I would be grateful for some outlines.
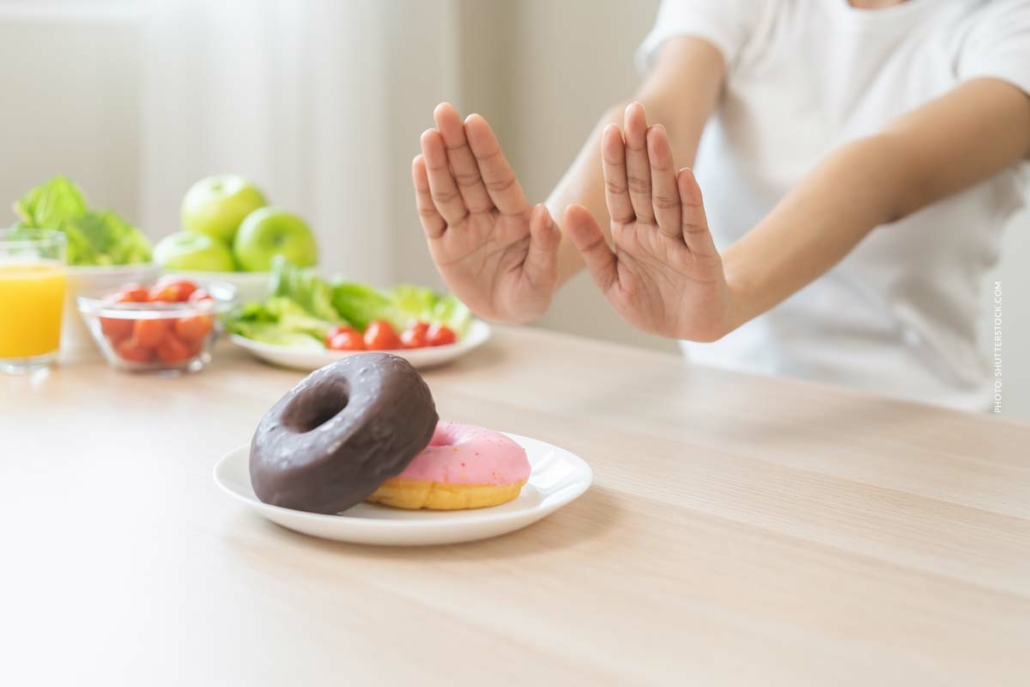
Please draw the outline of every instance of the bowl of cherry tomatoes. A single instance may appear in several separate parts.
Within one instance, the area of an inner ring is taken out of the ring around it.
[[[219,332],[219,316],[231,307],[235,294],[232,286],[221,283],[200,284],[170,274],[149,286],[137,283],[127,284],[115,291],[97,295],[77,297],[80,312],[96,343],[109,363],[117,369],[133,372],[158,372],[176,374],[199,371],[211,361],[213,345]]]

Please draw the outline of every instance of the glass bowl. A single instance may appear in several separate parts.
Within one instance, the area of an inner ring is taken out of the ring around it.
[[[219,316],[232,306],[236,292],[231,285],[223,283],[198,283],[211,295],[211,299],[185,302],[113,302],[110,293],[78,296],[77,301],[80,313],[94,340],[109,364],[117,369],[130,372],[152,372],[170,374],[181,374],[199,371],[211,361],[213,347],[221,328]]]
[[[97,266],[83,267],[71,266],[67,268],[67,297],[61,335],[61,352],[72,354],[92,350],[94,344],[91,334],[80,313],[77,301],[78,296],[114,291],[123,285],[131,282],[138,283],[149,282],[159,276],[161,269],[151,262],[143,264],[118,266]]]

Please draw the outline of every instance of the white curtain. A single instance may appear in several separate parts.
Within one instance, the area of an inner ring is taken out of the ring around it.
[[[394,0],[154,0],[146,4],[142,31],[143,89],[142,222],[154,236],[177,230],[180,198],[192,182],[211,173],[235,172],[256,180],[274,203],[298,212],[312,224],[320,241],[323,270],[377,283],[393,280],[395,226],[407,223],[410,194],[398,197],[411,157],[402,147],[416,151],[418,132],[392,110],[403,103],[409,87],[439,76],[437,67],[454,68],[446,49],[419,65],[419,56],[407,54],[404,33],[418,28],[410,23],[427,19],[449,27],[448,2],[419,3]]]

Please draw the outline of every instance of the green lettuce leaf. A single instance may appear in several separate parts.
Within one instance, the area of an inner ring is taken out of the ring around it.
[[[114,212],[90,210],[80,189],[66,177],[57,176],[30,191],[14,204],[14,210],[20,219],[19,226],[60,230],[66,235],[67,261],[71,266],[101,266],[145,263],[151,261],[151,245],[145,235]]]
[[[315,350],[323,350],[324,346],[321,340],[309,334],[287,330],[274,323],[260,322],[236,322],[229,328],[232,332],[248,339],[264,343],[295,348]]]
[[[430,322],[436,324],[444,324],[453,330],[459,338],[466,333],[472,321],[472,314],[468,307],[453,294],[449,294],[438,301],[434,307]]]
[[[393,305],[391,300],[373,287],[363,284],[337,280],[332,287],[332,304],[340,316],[360,331],[364,331],[370,322],[377,319],[387,319],[392,321]]]
[[[336,326],[336,322],[320,319],[312,315],[297,302],[287,297],[273,297],[263,302],[249,303],[238,307],[227,318],[226,327],[232,333],[260,342],[297,348],[323,349],[325,336],[330,328]]]
[[[31,190],[14,204],[14,211],[27,227],[58,229],[65,221],[82,215],[87,209],[85,198],[80,189],[66,177],[56,176],[45,183]]]
[[[62,226],[67,238],[69,262],[78,265],[121,265],[148,262],[151,258],[150,243],[143,234],[115,213],[108,211],[87,211],[80,216],[66,220]]]
[[[435,306],[440,299],[439,295],[431,289],[407,284],[398,284],[384,293],[392,303],[392,319],[395,326],[402,329],[408,326],[411,322],[420,320],[433,323],[433,315]]]
[[[273,296],[291,299],[309,313],[318,318],[339,323],[342,317],[332,303],[332,287],[312,271],[296,267],[287,262],[281,254],[273,259],[272,274]]]
[[[465,305],[452,295],[442,297],[431,289],[403,283],[385,291],[360,283],[336,280],[332,288],[332,304],[340,315],[361,332],[372,320],[381,319],[389,321],[398,331],[402,331],[415,321],[423,321],[433,324],[445,324],[453,329],[459,336],[465,332],[471,319],[471,314]]]

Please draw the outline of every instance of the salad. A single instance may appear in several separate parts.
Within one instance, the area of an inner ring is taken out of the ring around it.
[[[259,342],[288,347],[338,351],[385,350],[455,344],[466,332],[472,321],[471,311],[453,295],[443,296],[428,288],[404,284],[383,290],[364,284],[336,279],[328,282],[310,271],[293,266],[280,256],[275,259],[272,270],[272,294],[267,300],[245,304],[232,311],[225,326],[231,333]]]
[[[57,176],[32,189],[13,205],[13,209],[20,219],[14,228],[57,229],[66,235],[67,263],[72,266],[104,266],[146,263],[151,261],[151,244],[141,231],[112,211],[90,209],[80,188],[64,176]]]

